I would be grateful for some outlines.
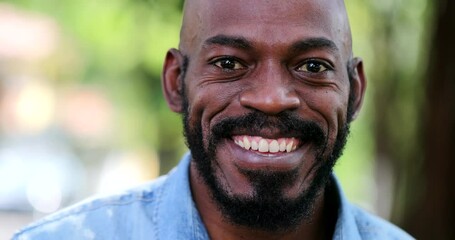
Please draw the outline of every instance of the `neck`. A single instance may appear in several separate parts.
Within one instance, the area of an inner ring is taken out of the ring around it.
[[[193,163],[191,163],[190,174],[190,179],[193,197],[194,201],[206,228],[211,239],[215,240],[232,239],[262,239],[266,240],[271,239],[289,240],[298,239],[331,239],[333,234],[337,217],[337,211],[338,207],[335,203],[330,186],[322,190],[315,200],[314,210],[310,219],[303,220],[297,227],[287,230],[277,232],[263,231],[233,224],[226,220],[212,199],[208,188],[199,175]]]

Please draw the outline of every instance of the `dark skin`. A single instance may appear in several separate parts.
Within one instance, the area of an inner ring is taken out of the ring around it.
[[[182,90],[186,92],[189,105],[189,126],[202,125],[204,139],[208,139],[211,127],[222,119],[245,114],[251,111],[259,111],[270,116],[286,111],[294,112],[304,119],[314,121],[324,128],[328,141],[328,146],[322,155],[330,154],[339,129],[346,121],[349,94],[352,89],[354,98],[354,119],[362,104],[366,83],[361,60],[352,56],[350,32],[343,1],[339,0],[241,1],[188,0],[185,5],[179,50],[171,49],[167,54],[163,70],[163,91],[171,109],[176,112],[182,112],[183,103]],[[226,140],[218,144],[216,158],[216,176],[230,194],[234,196],[251,196],[254,187],[240,170],[285,171],[297,171],[299,176],[282,191],[283,196],[291,199],[307,189],[313,178],[317,152],[312,143],[300,143],[291,152],[262,153],[241,148],[231,140]],[[332,199],[322,190],[316,199],[311,221],[305,220],[293,228],[276,232],[261,231],[233,224],[226,220],[211,197],[210,191],[201,179],[193,161],[190,170],[190,182],[194,200],[211,239],[328,239],[332,237],[336,216],[336,209],[330,208]],[[270,140],[293,137],[283,135],[275,129],[263,129],[258,132],[241,131],[233,134],[237,136],[259,137]],[[185,55],[190,60],[184,77],[182,69]],[[348,77],[348,67],[353,71],[352,82]],[[185,89],[181,88],[185,80]]]

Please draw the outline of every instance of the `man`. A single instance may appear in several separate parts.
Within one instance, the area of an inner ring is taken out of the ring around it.
[[[357,115],[362,104],[366,83],[361,59],[352,57],[350,30],[343,0],[289,0],[285,1],[251,0],[188,0],[185,4],[179,49],[169,49],[165,60],[162,77],[164,94],[171,110],[182,113],[186,139],[191,153],[186,156],[175,170],[152,183],[120,195],[88,201],[53,215],[19,232],[14,238],[21,239],[351,239],[412,239],[406,232],[347,203],[332,173],[332,167],[341,153],[349,131],[349,124]]]

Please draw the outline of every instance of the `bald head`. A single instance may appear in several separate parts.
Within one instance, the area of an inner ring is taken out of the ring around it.
[[[202,47],[205,40],[213,36],[221,34],[225,35],[231,32],[236,35],[235,30],[242,26],[249,28],[251,34],[255,34],[259,31],[267,31],[280,32],[280,38],[287,36],[286,29],[290,30],[300,26],[302,37],[319,37],[323,36],[333,41],[347,57],[352,57],[351,34],[347,14],[343,0],[324,0],[320,1],[304,0],[271,1],[267,0],[233,0],[229,1],[207,0],[185,0],[183,20],[180,36],[180,41],[179,48],[184,54],[191,55]],[[261,23],[265,28],[260,29],[257,23]],[[310,32],[315,35],[311,36],[305,36],[305,34]]]
[[[289,230],[300,225],[302,239],[308,232],[302,224],[302,219],[311,213],[322,201],[313,199],[323,187],[324,178],[330,175],[331,167],[342,149],[350,120],[360,108],[365,88],[365,82],[361,60],[352,58],[351,37],[345,6],[343,0],[228,0],[186,0],[179,49],[171,49],[167,54],[163,70],[163,88],[170,107],[183,115],[188,145],[193,155],[192,177],[203,181],[192,181],[196,203],[202,204],[202,217],[211,220],[227,219],[230,224],[268,231]],[[294,139],[295,136],[304,136],[291,150],[292,144],[285,149],[288,153],[279,153],[275,150],[259,150],[243,146],[235,140],[244,141],[246,146],[260,138],[272,140],[277,139]],[[301,127],[311,122],[325,141],[310,141],[307,136],[314,131]],[[247,173],[268,173],[262,178],[252,177]],[[281,176],[279,182],[270,178],[276,173]],[[318,159],[323,156],[331,156],[326,159]],[[269,186],[275,186],[271,192]]]

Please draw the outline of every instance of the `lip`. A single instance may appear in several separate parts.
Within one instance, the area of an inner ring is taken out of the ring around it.
[[[243,131],[241,130],[234,131],[229,134],[230,136],[239,135],[258,136],[264,138],[270,139],[285,138],[301,138],[301,136],[297,134],[289,132],[285,133],[277,129],[261,129],[260,131],[256,131],[253,129],[244,129]]]
[[[247,150],[241,147],[234,143],[233,139],[225,139],[225,145],[228,151],[228,154],[232,155],[232,160],[235,166],[240,169],[245,170],[254,170],[281,171],[291,171],[305,164],[306,160],[305,159],[309,148],[309,144],[305,143],[301,145],[294,151],[288,153],[284,152],[274,153],[262,153],[255,151]]]

